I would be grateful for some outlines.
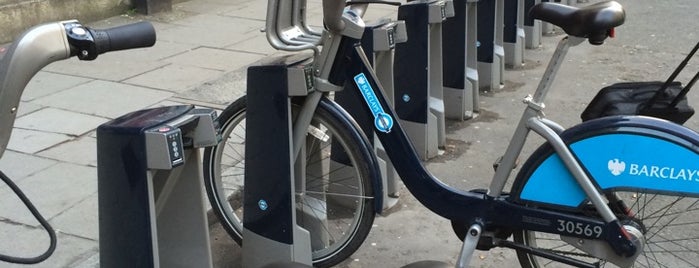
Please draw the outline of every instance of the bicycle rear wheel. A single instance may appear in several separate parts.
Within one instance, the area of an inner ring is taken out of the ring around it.
[[[695,235],[693,231],[699,228],[699,199],[695,197],[668,195],[660,193],[643,192],[621,188],[605,191],[604,195],[608,205],[622,224],[632,226],[640,231],[644,237],[643,250],[637,258],[634,267],[699,267],[699,235]],[[572,243],[586,242],[579,239],[565,238],[559,235],[525,230],[520,230],[513,233],[515,242],[540,250],[590,263],[598,263],[603,267],[617,267],[613,264],[597,258],[575,247]],[[545,143],[535,151],[523,166],[514,183],[512,192],[516,195],[532,173],[546,159],[555,153],[551,144]],[[522,267],[528,268],[551,267],[569,267],[560,263],[522,251],[517,251],[517,255]],[[571,131],[566,137],[570,143],[581,139],[590,133],[598,133],[597,129],[583,128],[578,128]],[[576,212],[587,217],[600,218],[592,204],[589,202]],[[585,130],[579,136],[576,131],[581,129]]]
[[[343,124],[338,115],[319,105],[313,117],[307,133],[305,152],[305,174],[296,171],[301,176],[305,176],[305,189],[297,189],[296,199],[297,223],[310,231],[314,266],[327,267],[337,264],[351,255],[363,242],[372,226],[375,214],[372,179],[373,162],[371,149],[366,147],[366,138],[351,126]],[[205,149],[203,162],[206,188],[212,208],[224,228],[238,244],[242,245],[244,176],[246,98],[242,97],[225,109],[219,117],[223,140],[217,146]],[[297,113],[300,108],[296,105],[292,105],[292,113]]]
[[[670,196],[650,193],[630,192],[607,192],[607,196],[618,200],[609,203],[615,203],[622,201],[634,216],[624,216],[618,211],[620,220],[638,227],[645,237],[643,252],[638,257],[632,267],[699,267],[699,236],[695,231],[699,226],[699,199],[694,197],[676,196]],[[561,240],[561,236],[530,231],[515,232],[514,238],[516,242],[536,248],[594,263],[599,262],[604,266],[604,261],[594,258]],[[522,252],[517,252],[521,267],[560,267],[564,265],[539,257]],[[610,263],[607,267],[616,267]]]

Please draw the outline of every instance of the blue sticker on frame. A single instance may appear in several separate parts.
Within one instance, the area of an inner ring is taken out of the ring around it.
[[[365,101],[371,110],[374,117],[374,124],[377,130],[385,133],[389,133],[394,123],[393,118],[387,114],[379,102],[377,97],[374,92],[374,91],[366,77],[363,72],[353,77],[356,84],[360,90]]]

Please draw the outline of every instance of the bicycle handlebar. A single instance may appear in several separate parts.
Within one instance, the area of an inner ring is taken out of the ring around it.
[[[125,25],[103,30],[90,29],[90,31],[94,37],[98,55],[106,52],[154,46],[156,39],[155,30],[151,23],[147,22],[141,22],[137,23]]]
[[[100,54],[112,51],[152,46],[155,42],[155,32],[153,26],[147,22],[143,22],[101,30],[95,30],[82,26],[77,20],[50,23],[36,26],[26,31],[10,45],[5,54],[0,60],[0,158],[4,154],[12,131],[22,93],[28,83],[37,72],[50,63],[76,56],[82,60],[93,60]]]
[[[152,24],[148,22],[140,22],[107,29],[93,29],[84,27],[78,23],[69,23],[65,24],[67,36],[69,41],[74,48],[71,52],[71,56],[77,55],[82,60],[93,60],[100,54],[108,52],[136,48],[149,47],[155,44],[156,35]]]
[[[345,6],[345,0],[323,0],[322,4],[323,10],[323,21],[326,27],[330,32],[337,33],[341,32],[345,26],[342,20],[342,16],[343,10]]]

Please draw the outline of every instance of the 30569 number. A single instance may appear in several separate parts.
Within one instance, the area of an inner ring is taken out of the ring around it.
[[[601,226],[595,226],[578,222],[567,221],[558,219],[560,220],[557,220],[558,224],[557,230],[561,232],[571,233],[569,234],[583,235],[587,237],[593,237],[598,238],[602,235],[603,229]]]

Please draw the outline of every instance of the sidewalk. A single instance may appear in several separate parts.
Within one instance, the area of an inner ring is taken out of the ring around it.
[[[0,169],[18,184],[58,232],[58,246],[53,256],[42,264],[29,266],[0,263],[0,267],[98,267],[98,250],[96,145],[95,130],[98,125],[134,110],[165,105],[190,104],[221,109],[245,92],[245,66],[278,52],[269,46],[263,32],[266,0],[192,0],[175,6],[173,11],[152,16],[121,16],[86,25],[104,28],[145,19],[152,21],[157,31],[157,43],[153,48],[107,53],[93,62],[83,62],[73,59],[52,64],[39,73],[24,92],[15,128],[7,151],[0,162]],[[698,5],[692,0],[677,0],[677,9],[651,0],[631,1],[618,0],[627,8],[627,23],[618,30],[619,37],[598,48],[587,44],[571,49],[547,105],[547,115],[567,127],[580,121],[578,114],[601,86],[622,81],[663,80],[698,39],[699,28],[692,13]],[[483,93],[481,100],[482,114],[474,121],[448,123],[448,151],[428,164],[430,171],[440,178],[455,178],[444,182],[462,189],[485,188],[492,174],[491,164],[504,150],[513,125],[521,113],[520,99],[533,91],[559,37],[545,37],[543,48],[525,51],[526,68],[505,71],[506,87],[501,91]],[[339,267],[361,267],[398,266],[421,259],[454,261],[460,247],[447,222],[423,208],[403,190],[398,211],[387,217],[377,217],[373,231],[360,250]],[[0,255],[36,256],[48,247],[48,238],[28,211],[4,184],[0,184]],[[479,267],[510,267],[518,265],[515,255],[511,250],[479,252],[473,264]],[[231,245],[221,231],[214,228],[214,259],[235,260],[227,246]],[[320,25],[320,0],[308,0],[311,24]],[[367,15],[367,20],[393,14],[393,7],[376,6]],[[691,119],[687,126],[699,130],[699,120]],[[539,144],[536,139],[524,152],[530,152]],[[690,102],[696,103],[696,94],[690,93]],[[236,267],[228,262],[221,262],[221,266]]]

